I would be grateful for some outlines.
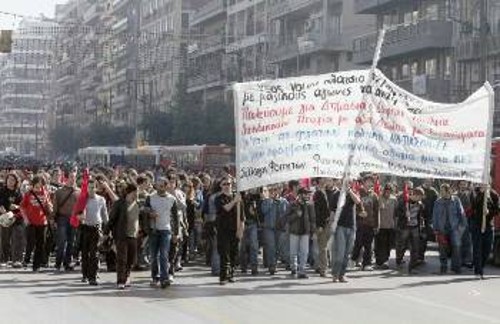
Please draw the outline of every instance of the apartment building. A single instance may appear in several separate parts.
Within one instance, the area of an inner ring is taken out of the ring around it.
[[[227,4],[225,0],[204,0],[191,17],[190,22],[190,30],[188,50],[188,93],[199,96],[204,104],[208,101],[218,101],[223,100],[227,81],[227,70],[225,65],[226,51]]]
[[[235,82],[242,82],[266,79],[275,77],[275,68],[269,59],[268,9],[268,0],[262,0],[248,1],[244,0],[227,0],[226,50],[224,64],[227,70],[226,79],[228,84]]]
[[[479,8],[477,0],[458,0],[452,13],[454,21],[457,21],[457,32],[455,38],[455,45],[456,68],[454,74],[455,100],[463,100],[474,91],[482,85],[480,69],[481,47],[480,41],[481,23]],[[495,86],[495,100],[494,137],[500,136],[500,91],[498,86],[500,82],[500,1],[488,1],[486,10],[487,14],[486,29],[486,77],[489,82]]]
[[[0,145],[1,149],[14,148],[18,153],[23,154],[40,156],[47,142],[47,134],[46,130],[47,112],[52,105],[51,88],[52,81],[51,76],[51,70],[53,62],[54,34],[55,23],[24,19],[13,34],[12,50],[10,54],[0,56],[0,86],[1,90],[0,103]]]
[[[374,18],[367,16],[354,16],[353,2],[349,0],[269,0],[270,39],[270,62],[276,65],[279,78],[292,76],[325,73],[355,68],[356,66],[352,60],[352,37],[363,33],[374,28]]]
[[[436,0],[419,1],[407,0],[354,0],[354,12],[360,15],[373,15],[376,19],[376,30],[368,31],[363,35],[356,38],[353,43],[353,62],[359,64],[371,64],[377,40],[377,30],[385,26],[387,31],[378,67],[392,80],[402,87],[417,95],[439,102],[449,102],[453,100],[452,89],[452,78],[454,71],[454,49],[453,44],[454,24],[450,19],[452,8],[450,1]]]

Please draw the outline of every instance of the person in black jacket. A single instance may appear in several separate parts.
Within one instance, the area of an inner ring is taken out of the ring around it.
[[[325,277],[328,264],[328,243],[330,236],[330,227],[331,215],[331,211],[327,189],[327,181],[332,181],[325,178],[319,178],[319,187],[313,196],[316,218],[316,223],[318,243],[319,253],[319,264],[316,270],[318,271],[321,277]]]
[[[115,242],[117,250],[117,287],[120,289],[125,289],[125,287],[130,286],[130,271],[135,263],[137,251],[137,237],[139,229],[139,205],[137,201],[137,187],[133,184],[128,183],[124,190],[124,195],[119,200],[115,202],[111,210],[110,217],[108,224],[109,228],[112,232]]]
[[[0,263],[4,264],[12,260],[14,268],[22,268],[22,259],[24,247],[23,245],[24,239],[25,226],[19,207],[22,200],[22,196],[19,188],[20,182],[16,175],[11,173],[6,176],[5,185],[0,190],[0,214],[3,214],[7,212],[13,212],[16,218],[16,220],[12,226],[8,227],[1,227]]]
[[[238,254],[238,250],[239,240],[237,236],[238,221],[237,218],[238,213],[237,210],[240,206],[242,202],[242,198],[240,194],[232,194],[232,180],[229,176],[221,179],[221,185],[222,189],[220,194],[215,199],[216,216],[217,242],[217,247],[220,257],[220,271],[219,276],[220,284],[224,285],[228,282],[234,283],[234,275]]]
[[[484,198],[487,186],[483,185],[475,188],[471,195],[471,201],[472,213],[469,222],[469,227],[471,232],[473,247],[473,255],[474,273],[479,279],[483,279],[484,273],[484,266],[491,252],[493,236],[491,221],[499,212],[499,195],[492,189],[490,189],[487,199],[487,206],[486,215],[483,216],[483,208]]]
[[[309,240],[313,230],[314,230],[316,221],[314,205],[309,200],[311,191],[305,188],[300,188],[298,191],[298,196],[296,200],[290,204],[287,213],[290,236],[290,262],[292,275],[295,275],[298,271],[298,279],[307,279],[308,277],[305,272],[305,267],[309,250]]]
[[[425,228],[425,207],[422,201],[425,194],[423,188],[414,188],[407,202],[404,197],[400,196],[398,202],[396,209],[397,235],[396,250],[396,263],[399,268],[402,264],[403,258],[408,246],[410,249],[410,262],[408,268],[408,272],[410,273],[414,272],[414,268],[418,265],[420,244],[421,231]]]

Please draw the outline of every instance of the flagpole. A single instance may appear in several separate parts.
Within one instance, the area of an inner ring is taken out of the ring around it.
[[[488,210],[487,207],[487,200],[490,195],[491,185],[491,178],[490,174],[491,164],[491,149],[493,126],[494,102],[494,90],[488,82],[485,82],[485,88],[487,89],[489,96],[489,118],[487,134],[486,142],[485,155],[485,164],[483,176],[483,182],[486,187],[483,195],[483,203],[482,218],[481,233],[485,233],[486,229],[486,223]]]
[[[351,145],[348,157],[347,162],[344,169],[342,183],[339,200],[337,206],[335,213],[334,219],[332,223],[332,232],[336,231],[337,226],[341,210],[345,202],[348,184],[350,180],[351,174],[351,170],[352,162],[356,152],[355,147],[359,137],[354,136],[353,145]],[[385,37],[386,29],[383,27],[379,32],[377,43],[371,68],[368,76],[366,85],[370,86],[374,80],[373,76],[377,67],[380,57],[382,47]],[[363,102],[367,101],[366,99],[369,94],[365,93],[363,96]],[[362,117],[364,111],[360,109],[358,117]],[[356,129],[361,127],[361,123],[356,125]],[[368,108],[368,112],[371,115],[371,108]],[[372,105],[367,105],[369,107]]]

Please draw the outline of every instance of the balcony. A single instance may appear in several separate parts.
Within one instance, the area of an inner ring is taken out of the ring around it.
[[[297,42],[293,42],[281,45],[277,44],[271,47],[271,51],[269,59],[270,63],[275,63],[292,59],[295,59],[299,55],[307,55],[315,52],[328,51],[339,51],[343,49],[342,36],[329,33],[322,34],[309,34],[297,38]]]
[[[457,60],[463,60],[461,61],[472,60],[478,60],[480,57],[480,41],[479,37],[469,37],[458,40],[455,51]],[[500,53],[500,35],[496,35],[488,38],[488,51],[489,55],[496,55]]]
[[[441,102],[445,103],[450,102],[451,86],[451,80],[447,79],[437,78],[430,77],[425,75],[416,76],[411,79],[405,80],[395,81],[395,83],[404,89],[414,94],[435,102]]]
[[[123,18],[114,24],[113,24],[112,28],[113,32],[118,33],[126,31],[127,27],[128,19],[126,16],[125,18]]]
[[[208,3],[197,10],[194,14],[190,24],[192,27],[197,25],[207,20],[215,17],[225,12],[225,8],[224,4],[225,0],[213,0]]]
[[[95,21],[99,16],[102,11],[103,11],[103,7],[100,6],[96,4],[92,4],[86,11],[83,16],[83,19],[86,24],[88,24]]]
[[[283,16],[293,14],[291,13],[298,14],[310,14],[312,7],[322,8],[323,4],[323,0],[283,0],[283,1],[276,3],[270,7],[270,19],[276,19]]]
[[[225,40],[224,35],[214,35],[205,38],[201,41],[196,43],[192,48],[188,49],[190,59],[211,53],[224,50],[225,48]]]
[[[225,83],[223,76],[222,71],[219,71],[219,73],[212,73],[204,71],[205,75],[199,75],[190,77],[188,81],[188,87],[187,92],[190,93],[206,89],[217,87],[222,87]]]
[[[354,0],[354,12],[357,14],[374,14],[385,11],[390,8],[395,6],[400,0]],[[409,2],[411,1],[406,1]]]
[[[381,53],[381,59],[405,55],[409,53],[431,49],[448,48],[452,47],[452,43],[453,29],[452,22],[442,21],[421,21],[421,22],[400,27],[387,31]],[[376,32],[367,36],[363,36],[353,40],[353,49],[354,55],[353,59],[356,64],[368,64],[372,62],[378,36]]]

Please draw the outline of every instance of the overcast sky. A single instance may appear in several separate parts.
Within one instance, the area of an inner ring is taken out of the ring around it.
[[[11,16],[3,14],[1,12],[5,12],[17,14],[38,17],[41,13],[48,17],[54,17],[55,7],[56,3],[65,3],[67,0],[0,0],[1,4],[0,6],[0,27],[3,29],[7,28],[12,29],[16,22],[19,23],[19,18],[15,19]]]

